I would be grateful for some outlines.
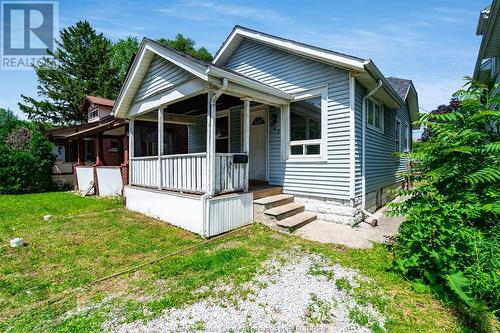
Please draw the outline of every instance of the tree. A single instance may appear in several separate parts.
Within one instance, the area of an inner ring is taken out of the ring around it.
[[[130,36],[125,39],[119,39],[112,47],[112,65],[117,69],[119,82],[123,83],[129,66],[135,53],[137,53],[139,46],[139,42],[137,37],[132,37]]]
[[[470,81],[466,87],[454,94],[459,102],[456,108],[441,108],[436,112],[422,115],[420,123],[428,128],[431,134],[426,141],[420,144],[418,150],[407,156],[417,163],[416,188],[400,193],[410,197],[405,202],[391,205],[393,214],[405,215],[405,219],[399,230],[399,237],[395,252],[395,267],[413,280],[417,290],[425,290],[427,286],[435,292],[449,294],[457,300],[459,305],[468,307],[466,312],[474,316],[475,331],[484,329],[484,308],[494,311],[500,307],[500,255],[498,251],[500,244],[500,134],[489,125],[500,123],[500,96],[499,85],[491,87]]]
[[[81,102],[85,95],[94,95],[106,98],[114,99],[119,92],[120,86],[118,71],[112,64],[112,43],[102,33],[98,34],[87,21],[80,21],[73,25],[60,31],[60,41],[56,41],[56,48],[54,52],[48,51],[49,57],[44,58],[43,63],[34,67],[38,78],[38,95],[41,100],[22,95],[23,103],[19,103],[20,109],[32,120],[48,122],[55,124],[73,124],[82,122],[84,119],[78,110]]]
[[[208,51],[205,47],[195,48],[196,44],[194,40],[185,37],[181,34],[177,34],[175,40],[166,39],[162,38],[158,39],[158,42],[190,55],[198,59],[206,61],[211,61],[213,57]]]
[[[0,108],[0,194],[11,194],[41,192],[50,190],[52,183],[51,176],[53,164],[55,160],[55,156],[53,153],[53,146],[32,123],[20,120],[14,116],[11,111]]]

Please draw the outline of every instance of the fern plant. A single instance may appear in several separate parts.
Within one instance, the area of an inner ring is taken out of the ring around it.
[[[403,203],[391,204],[390,215],[405,215],[405,220],[400,228],[400,235],[395,251],[395,265],[400,271],[416,281],[420,290],[423,282],[435,291],[449,293],[466,306],[488,308],[497,315],[500,303],[500,226],[499,222],[500,212],[500,89],[499,85],[489,87],[468,79],[467,85],[454,94],[459,107],[421,115],[420,124],[428,129],[425,142],[419,143],[417,151],[406,156],[416,164],[414,177],[416,188],[400,193],[409,197]]]

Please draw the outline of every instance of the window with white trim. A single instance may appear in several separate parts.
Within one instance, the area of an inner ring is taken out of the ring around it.
[[[395,152],[397,153],[401,153],[401,148],[402,148],[401,144],[402,132],[402,126],[401,122],[399,118],[396,118],[395,121]]]
[[[383,106],[379,103],[372,99],[367,99],[366,102],[367,121],[368,127],[371,127],[379,132],[383,133],[384,123],[384,115]]]
[[[95,105],[91,105],[88,110],[88,120],[90,121],[98,117],[99,115],[98,110],[99,112],[99,108]]]
[[[289,127],[290,131],[290,157],[294,158],[307,157],[305,158],[317,157],[321,157],[322,153],[322,139],[324,139],[324,128],[321,126],[326,126],[322,120],[326,106],[326,94],[323,89],[312,92],[306,93],[301,96],[296,96],[295,100],[290,103]]]

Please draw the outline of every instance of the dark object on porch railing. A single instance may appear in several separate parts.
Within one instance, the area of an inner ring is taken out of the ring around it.
[[[240,164],[247,164],[248,162],[248,155],[244,154],[237,154],[233,156],[233,163]]]

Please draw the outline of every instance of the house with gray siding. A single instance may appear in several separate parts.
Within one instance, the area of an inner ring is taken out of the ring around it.
[[[411,80],[384,76],[372,61],[305,44],[242,27],[236,26],[209,64],[144,38],[129,71],[113,110],[114,116],[129,119],[130,157],[129,184],[124,191],[128,208],[156,217],[208,237],[260,220],[273,227],[291,231],[317,218],[330,222],[355,225],[393,198],[391,189],[404,186],[407,161],[400,154],[411,150],[411,133],[418,116],[418,96]],[[187,126],[187,154],[171,154],[171,145],[166,145],[165,123],[181,124]],[[150,135],[136,136],[135,132],[143,132],[148,127]]]
[[[474,80],[476,80],[482,83],[487,83],[493,79],[498,83],[500,82],[500,21],[499,17],[500,9],[500,1],[496,0],[493,0],[491,4],[485,8],[480,13],[476,31],[476,35],[482,36],[481,43],[476,62],[473,75]]]

